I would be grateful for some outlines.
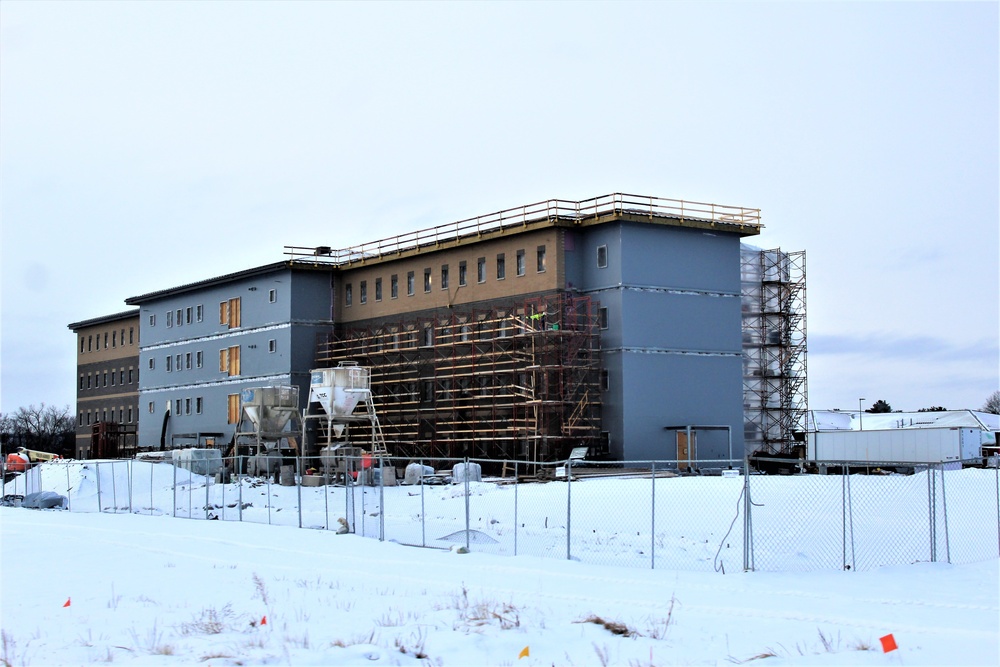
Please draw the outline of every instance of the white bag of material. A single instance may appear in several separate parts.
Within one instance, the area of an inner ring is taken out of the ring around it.
[[[404,474],[403,485],[414,485],[421,484],[424,476],[433,475],[435,471],[432,467],[424,465],[415,462],[407,465]]]
[[[452,480],[454,484],[459,484],[464,483],[467,478],[469,482],[481,482],[481,464],[473,462],[467,463],[463,462],[455,465],[452,471]]]

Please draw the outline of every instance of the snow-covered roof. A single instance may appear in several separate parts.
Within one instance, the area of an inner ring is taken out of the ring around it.
[[[964,427],[975,428],[985,431],[1000,431],[1000,415],[970,410],[950,410],[934,412],[907,412],[873,413],[854,411],[828,410],[809,410],[806,419],[806,430],[812,431],[857,430],[881,430],[905,428],[951,428]]]

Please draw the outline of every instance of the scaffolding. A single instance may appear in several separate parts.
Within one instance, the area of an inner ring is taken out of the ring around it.
[[[795,432],[803,432],[807,402],[806,361],[805,253],[767,250],[744,246],[741,251],[741,276],[745,439],[747,451],[766,454],[790,454],[795,446]]]
[[[371,368],[371,389],[390,454],[396,457],[467,457],[499,460],[528,457],[539,462],[565,458],[573,447],[590,446],[592,454],[600,454],[600,342],[597,304],[588,297],[558,293],[515,300],[497,301],[462,310],[457,308],[420,317],[412,314],[366,326],[343,325],[335,336],[318,344],[317,364],[327,368],[349,360]]]

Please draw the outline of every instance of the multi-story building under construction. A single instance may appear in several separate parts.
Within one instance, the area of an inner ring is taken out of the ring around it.
[[[390,453],[403,456],[461,456],[547,460],[565,458],[574,447],[587,447],[591,457],[618,459],[726,459],[744,453],[744,332],[741,239],[760,232],[759,210],[615,193],[584,201],[550,200],[346,248],[286,246],[285,261],[128,299],[142,310],[139,446],[171,446],[184,442],[226,442],[233,434],[234,401],[242,388],[280,383],[298,385],[303,402],[308,395],[309,370],[349,360],[372,368],[371,389]]]

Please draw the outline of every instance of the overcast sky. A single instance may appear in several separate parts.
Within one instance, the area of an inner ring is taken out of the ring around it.
[[[934,405],[978,408],[1000,383],[998,152],[998,3],[647,3],[403,4],[179,2],[4,2],[0,6],[0,214],[2,218],[2,339],[0,349],[0,411],[38,402],[72,406],[75,400],[75,341],[67,323],[123,311],[130,296],[280,260],[284,245],[348,245],[549,198],[581,199],[617,191],[760,208],[766,229],[754,244],[806,252],[810,407],[848,409],[881,398],[906,411]]]

